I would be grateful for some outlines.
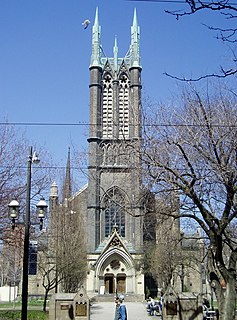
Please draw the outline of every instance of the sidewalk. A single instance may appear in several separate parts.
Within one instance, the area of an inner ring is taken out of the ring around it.
[[[93,303],[93,304],[90,309],[91,313],[90,320],[112,320],[114,319],[115,311],[115,303],[113,302],[96,302],[98,303]],[[146,304],[141,302],[125,302],[124,304],[126,305],[127,311],[128,320],[136,319],[137,320],[147,320],[147,319],[151,320],[146,310]]]

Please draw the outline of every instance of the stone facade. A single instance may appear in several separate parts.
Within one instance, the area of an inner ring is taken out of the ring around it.
[[[70,157],[68,161],[63,193],[64,203],[72,211],[83,216],[88,265],[87,280],[85,285],[87,292],[90,296],[101,293],[115,294],[120,293],[144,295],[144,277],[141,266],[141,261],[143,254],[143,222],[142,195],[139,154],[139,150],[141,138],[141,123],[140,119],[141,107],[141,69],[139,51],[140,31],[135,10],[131,32],[131,43],[127,54],[122,58],[118,58],[118,49],[116,37],[114,44],[114,55],[111,59],[104,56],[100,40],[101,36],[101,30],[97,8],[92,32],[92,51],[90,69],[90,128],[88,141],[89,145],[88,172],[88,185],[74,195],[70,195]],[[51,190],[51,208],[53,211],[58,204],[58,196],[54,185]]]

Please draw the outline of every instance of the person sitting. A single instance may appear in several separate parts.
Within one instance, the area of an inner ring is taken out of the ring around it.
[[[153,298],[149,297],[149,301],[147,305],[147,309],[149,313],[149,315],[154,315],[155,302]]]

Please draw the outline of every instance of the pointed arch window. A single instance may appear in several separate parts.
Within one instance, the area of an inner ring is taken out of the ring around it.
[[[117,188],[112,188],[107,194],[105,200],[104,199],[105,209],[105,236],[109,236],[111,233],[114,226],[116,225],[118,229],[118,231],[122,237],[125,237],[125,195]]]
[[[102,81],[103,85],[103,108],[102,112],[103,126],[103,138],[112,138],[113,134],[113,95],[112,82],[112,78],[110,74],[106,73],[104,76]]]
[[[119,78],[119,127],[120,125],[119,137],[120,139],[129,138],[129,80],[126,74],[122,73]]]

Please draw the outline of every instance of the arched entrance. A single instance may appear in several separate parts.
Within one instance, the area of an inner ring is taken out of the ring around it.
[[[112,274],[105,274],[104,279],[105,293],[110,294],[115,292],[114,277],[114,275]]]

